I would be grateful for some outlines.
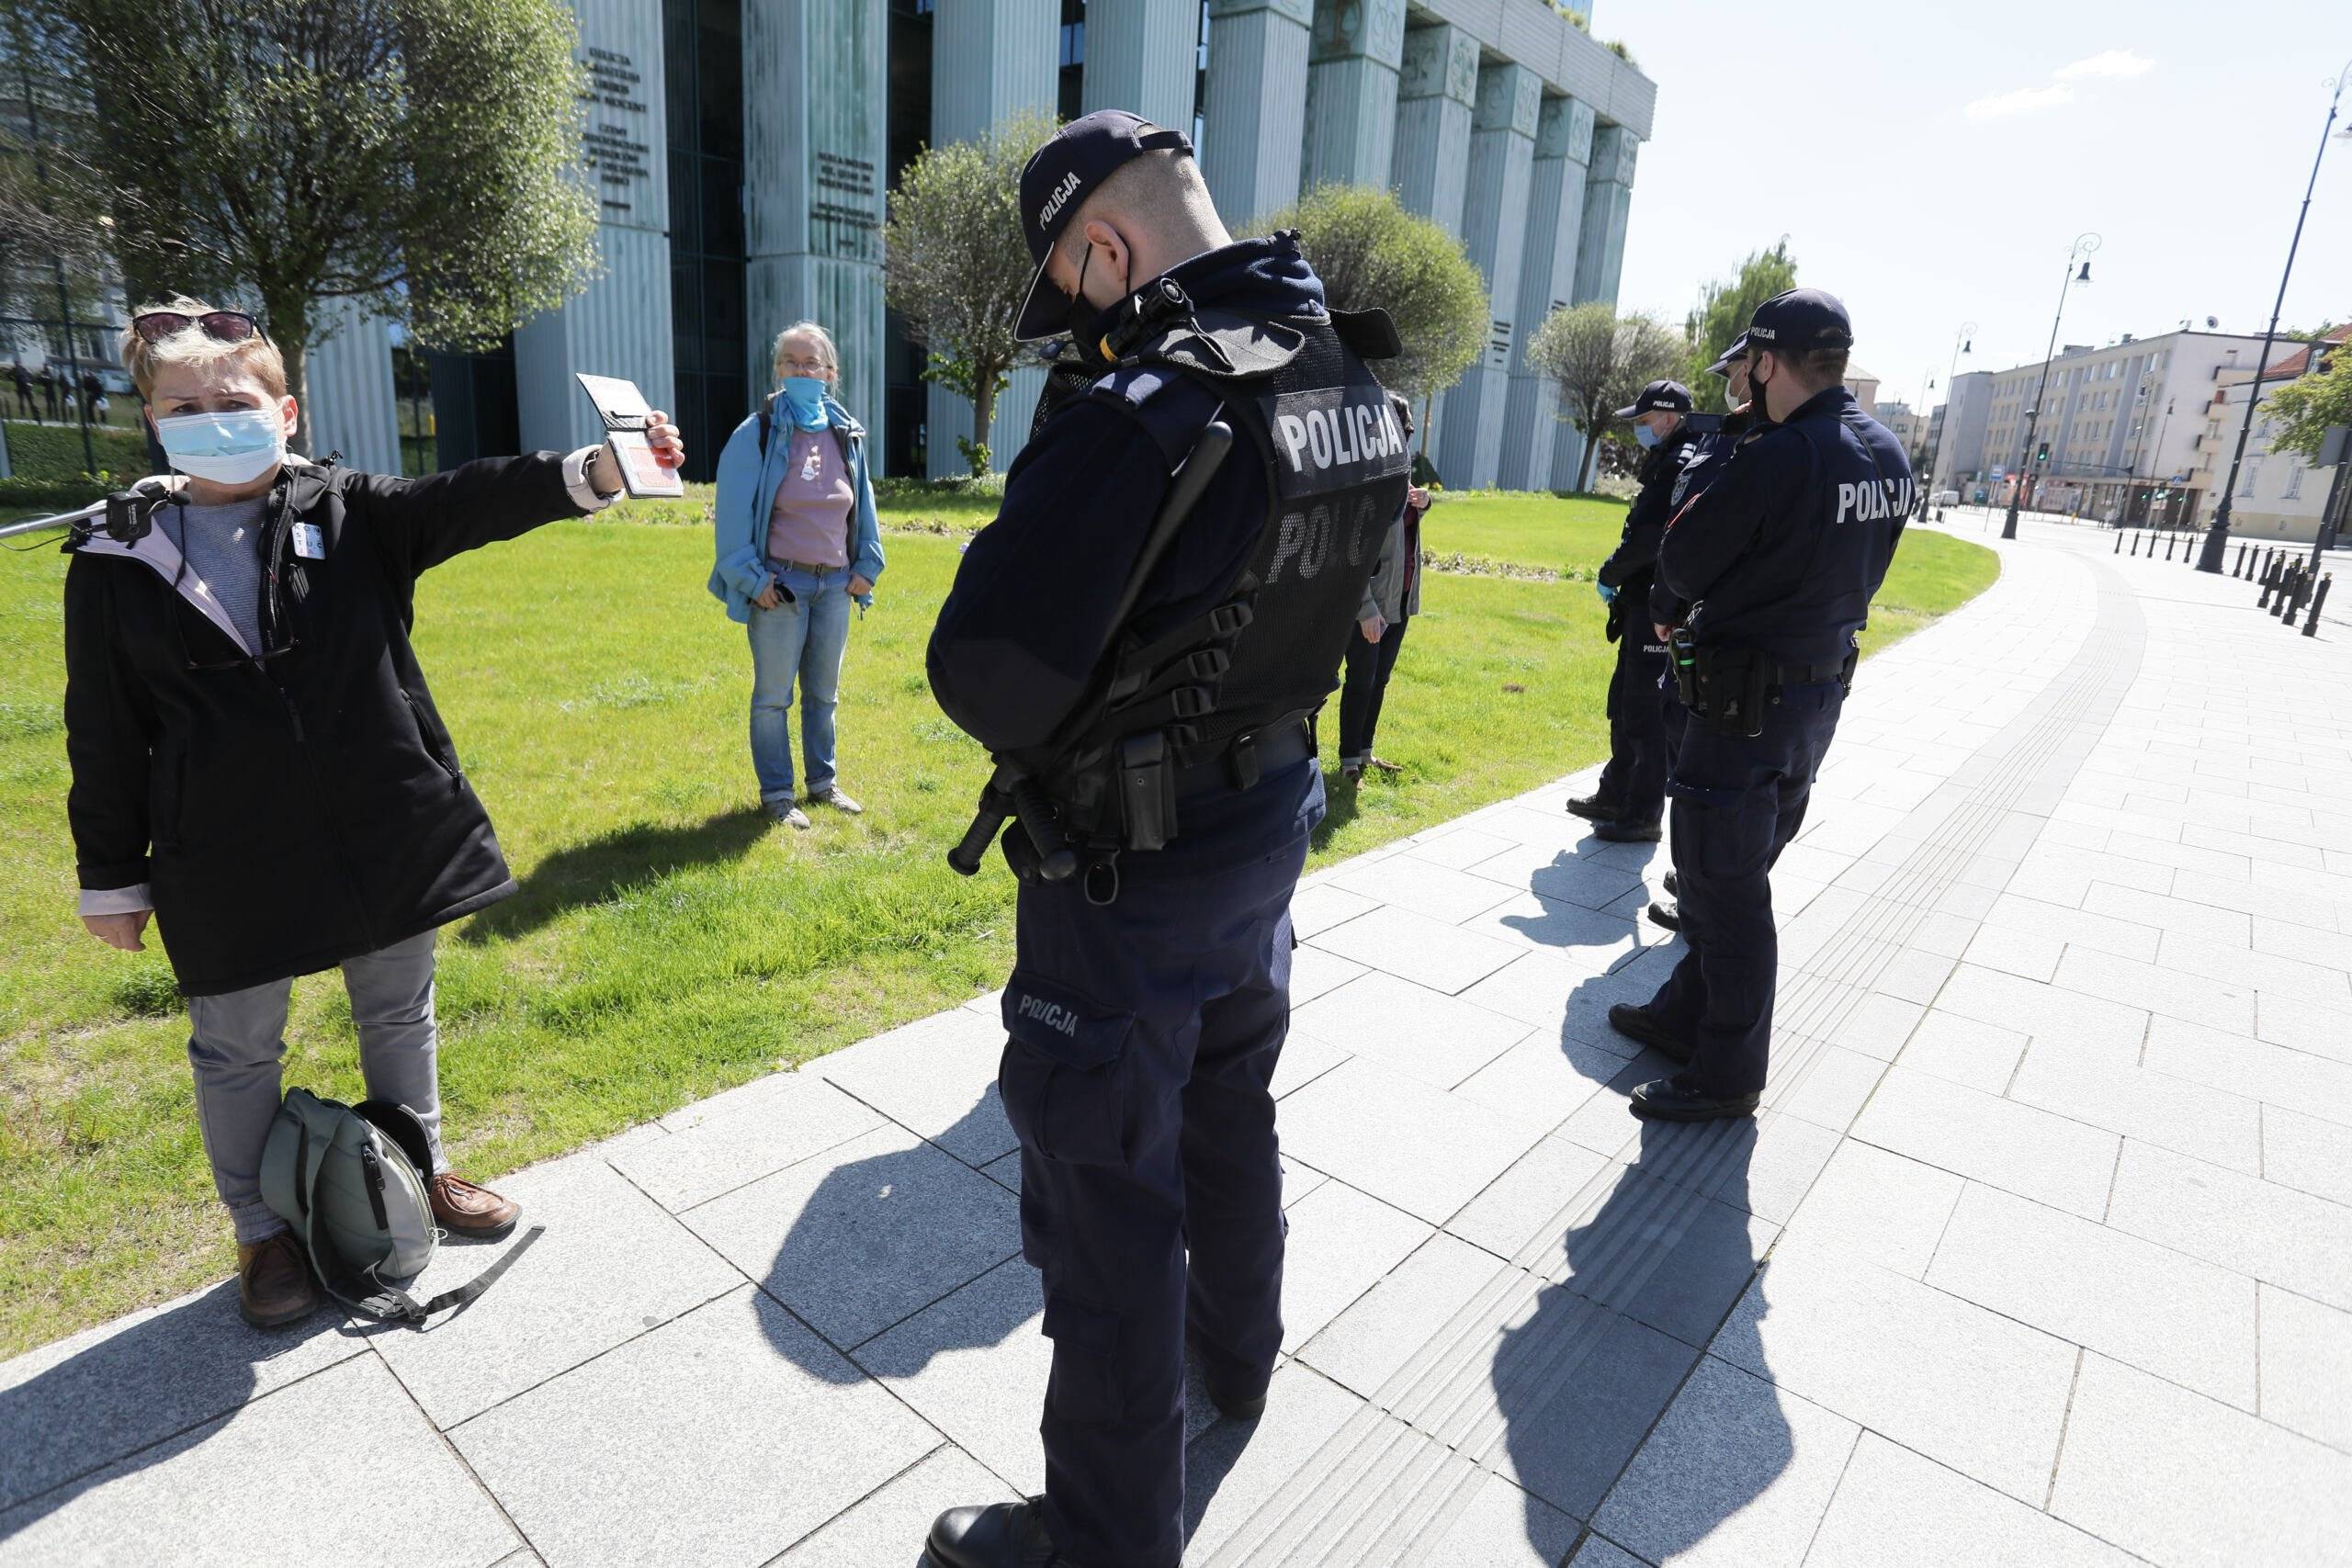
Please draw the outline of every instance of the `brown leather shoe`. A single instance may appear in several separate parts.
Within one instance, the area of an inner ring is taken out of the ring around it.
[[[281,1232],[259,1243],[238,1245],[239,1313],[251,1325],[260,1329],[288,1325],[307,1316],[321,1304],[321,1297],[301,1247],[290,1232]]]
[[[430,1179],[427,1189],[435,1223],[447,1233],[474,1238],[495,1239],[511,1230],[520,1213],[519,1205],[455,1174],[445,1172]]]

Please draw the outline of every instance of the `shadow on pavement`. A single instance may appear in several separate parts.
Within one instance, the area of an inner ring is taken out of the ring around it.
[[[277,1387],[356,1352],[338,1314],[322,1311],[293,1327],[266,1332],[251,1328],[238,1316],[234,1280],[125,1324],[94,1330],[80,1348],[48,1348],[24,1359],[40,1369],[0,1391],[0,1542],[8,1540],[112,1476],[120,1461],[143,1470],[200,1445],[220,1429],[211,1424],[241,1408],[267,1384]]]
[[[842,1164],[827,1173],[794,1221],[761,1285],[844,1354],[863,1346],[870,1371],[885,1379],[915,1376],[941,1354],[1001,1345],[1043,1309],[1034,1269],[1007,1268],[1004,1245],[983,1230],[1001,1210],[1002,1190],[942,1151],[984,1140],[1002,1121],[992,1097],[984,1095],[956,1123],[930,1142]],[[809,1357],[807,1340],[787,1335],[774,1348],[811,1374],[836,1382],[859,1381],[865,1373],[832,1354]],[[953,1201],[956,1190],[988,1194],[991,1207],[978,1214]],[[866,1344],[888,1332],[885,1344]],[[952,1182],[944,1193],[943,1170]]]

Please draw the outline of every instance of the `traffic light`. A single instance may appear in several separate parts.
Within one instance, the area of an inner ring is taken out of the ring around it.
[[[2046,465],[2049,459],[2050,450],[2050,445],[2046,440],[2038,445],[2034,461],[2038,465]]]

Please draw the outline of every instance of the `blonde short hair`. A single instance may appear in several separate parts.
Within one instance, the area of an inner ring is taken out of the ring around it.
[[[821,360],[837,385],[840,378],[840,359],[835,343],[824,327],[813,321],[803,320],[787,327],[777,335],[773,349],[774,371],[779,381],[784,376],[785,344],[795,336],[807,335],[818,344]]]
[[[150,398],[157,370],[165,364],[206,364],[220,360],[234,360],[255,378],[273,397],[283,398],[288,394],[288,378],[282,355],[277,345],[259,333],[241,342],[224,343],[210,336],[192,321],[188,327],[157,343],[148,343],[130,325],[121,335],[120,359],[143,401]],[[164,302],[141,306],[132,316],[161,310],[174,311],[195,318],[218,308],[185,295],[175,295]]]

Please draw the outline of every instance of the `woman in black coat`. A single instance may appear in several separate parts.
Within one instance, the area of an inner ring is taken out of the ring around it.
[[[611,446],[483,460],[416,480],[311,464],[285,453],[297,419],[280,355],[249,317],[182,299],[134,317],[123,357],[177,479],[143,537],[94,536],[75,547],[65,587],[69,804],[85,926],[112,946],[135,952],[152,913],[189,1008],[198,1117],[219,1190],[238,1232],[241,1307],[256,1325],[294,1321],[319,1300],[294,1237],[259,1199],[260,1152],[277,1106],[288,996],[293,976],[340,965],[351,993],[370,1095],[405,1103],[427,1127],[435,1167],[427,1180],[436,1224],[462,1235],[500,1235],[514,1223],[514,1204],[447,1171],[440,1147],[432,981],[434,931],[515,891],[490,825],[430,695],[410,641],[416,578],[458,553],[598,509],[622,488]],[[676,432],[657,417],[651,443],[673,466],[684,451]]]

